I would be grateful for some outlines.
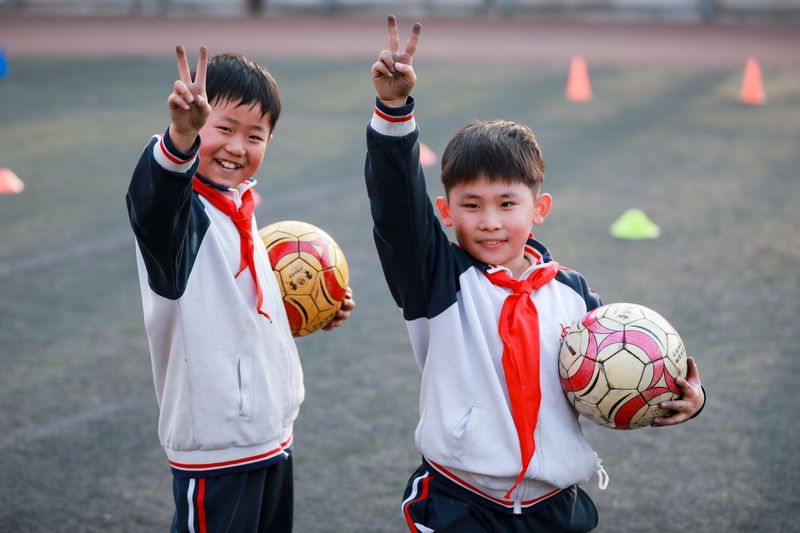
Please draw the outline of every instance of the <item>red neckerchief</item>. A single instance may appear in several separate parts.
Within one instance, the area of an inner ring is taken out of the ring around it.
[[[492,273],[484,272],[488,279],[494,284],[510,289],[512,293],[504,301],[499,320],[499,333],[504,345],[502,361],[510,402],[511,412],[518,435],[522,460],[522,468],[516,480],[505,496],[507,500],[513,491],[523,479],[535,450],[534,431],[538,421],[539,408],[541,401],[540,376],[540,351],[539,318],[531,293],[548,283],[557,275],[559,264],[553,261],[544,266],[533,270],[526,280],[516,280],[503,269]]]
[[[254,241],[252,233],[252,221],[255,205],[251,189],[249,189],[242,194],[242,204],[238,211],[234,201],[223,196],[220,191],[207,184],[195,176],[192,189],[202,196],[218,209],[227,215],[235,225],[240,235],[240,268],[235,277],[239,276],[248,266],[257,291],[257,312],[271,321],[270,315],[261,310],[263,296],[254,261]]]

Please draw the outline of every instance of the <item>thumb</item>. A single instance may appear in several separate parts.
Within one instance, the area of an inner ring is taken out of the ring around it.
[[[696,362],[694,358],[690,356],[687,359],[687,368],[686,381],[694,383],[700,382],[700,377],[698,368]]]

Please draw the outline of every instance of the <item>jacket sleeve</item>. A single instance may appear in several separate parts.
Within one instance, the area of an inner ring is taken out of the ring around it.
[[[197,155],[199,138],[189,153],[182,153],[175,148],[166,134],[153,136],[141,156],[132,176],[126,199],[130,222],[147,271],[149,287],[156,293],[166,298],[177,299],[183,294],[191,268],[208,225],[208,219],[200,202],[193,199],[192,182],[199,163]]]
[[[410,98],[406,106],[399,108],[387,108],[377,101],[374,115],[367,129],[367,154],[365,168],[366,183],[374,225],[374,239],[387,283],[396,302],[403,310],[404,319],[409,320],[423,317],[432,318],[454,303],[458,288],[458,274],[464,269],[436,216],[426,190],[424,175],[419,162],[418,130],[413,118],[414,101]]]

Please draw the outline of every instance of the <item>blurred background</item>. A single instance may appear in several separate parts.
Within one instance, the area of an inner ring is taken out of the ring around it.
[[[4,9],[40,12],[111,14],[184,13],[224,15],[260,14],[285,12],[334,13],[363,12],[367,11],[423,14],[427,16],[436,15],[448,15],[497,14],[503,16],[517,16],[525,14],[628,20],[646,18],[668,20],[695,21],[746,20],[777,21],[796,20],[800,19],[800,0],[405,0],[401,1],[391,0],[1,0],[0,4]]]
[[[400,314],[388,292],[375,251],[363,177],[365,130],[375,100],[368,69],[386,42],[386,14],[398,13],[402,40],[417,19],[424,26],[416,61],[419,138],[431,150],[424,167],[431,196],[442,193],[437,160],[453,132],[473,118],[518,120],[531,126],[541,141],[547,165],[545,190],[554,196],[554,209],[537,234],[560,263],[583,273],[606,302],[631,301],[656,309],[675,325],[698,364],[709,401],[701,417],[675,428],[613,431],[585,422],[583,426],[612,480],[604,492],[594,478],[583,484],[600,509],[600,532],[797,532],[800,521],[800,456],[796,451],[797,377],[800,373],[795,320],[800,314],[800,0],[441,0],[254,0],[246,1],[0,0],[0,532],[144,532],[168,530],[173,509],[170,473],[156,434],[158,416],[137,279],[133,238],[123,201],[132,170],[150,136],[168,126],[166,99],[177,76],[174,45],[184,43],[194,64],[198,47],[247,53],[270,69],[279,84],[284,109],[258,178],[258,223],[297,218],[321,226],[339,242],[347,257],[358,308],[343,328],[298,339],[308,393],[295,429],[296,532],[403,532],[399,506],[406,481],[420,461],[412,436],[418,417],[419,376]],[[661,230],[656,239],[628,240],[611,237],[608,228],[630,208],[642,209]]]

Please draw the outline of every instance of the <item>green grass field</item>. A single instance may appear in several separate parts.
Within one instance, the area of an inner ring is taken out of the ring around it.
[[[547,163],[546,189],[555,199],[552,215],[538,233],[561,263],[582,272],[607,301],[633,301],[658,310],[674,323],[698,363],[709,400],[702,416],[680,427],[619,432],[584,425],[611,478],[609,489],[600,492],[595,478],[585,484],[600,510],[600,531],[789,531],[800,518],[800,465],[793,419],[800,370],[794,320],[800,312],[800,72],[764,69],[769,104],[758,109],[737,104],[740,69],[592,68],[593,102],[573,105],[563,99],[566,69],[502,63],[437,63],[418,60],[417,116],[423,141],[439,155],[451,133],[471,118],[509,118],[530,124],[540,137]],[[172,512],[171,477],[156,435],[157,412],[124,197],[131,171],[150,135],[167,127],[166,97],[176,76],[174,62],[166,53],[163,59],[21,59],[11,64],[11,75],[0,84],[0,167],[11,167],[27,184],[23,195],[0,197],[0,525],[4,531],[165,531]],[[420,460],[412,439],[418,408],[419,378],[399,312],[389,296],[375,253],[363,180],[364,130],[373,109],[369,62],[268,62],[281,88],[285,108],[257,185],[265,201],[256,213],[261,225],[285,218],[303,219],[323,227],[337,239],[347,254],[358,310],[344,328],[298,340],[306,376],[307,399],[296,427],[296,530],[300,532],[357,531],[402,532],[399,504],[406,480]],[[607,227],[630,206],[644,209],[663,231],[658,240],[637,242],[613,240]],[[429,171],[429,191],[439,195],[438,171]]]

